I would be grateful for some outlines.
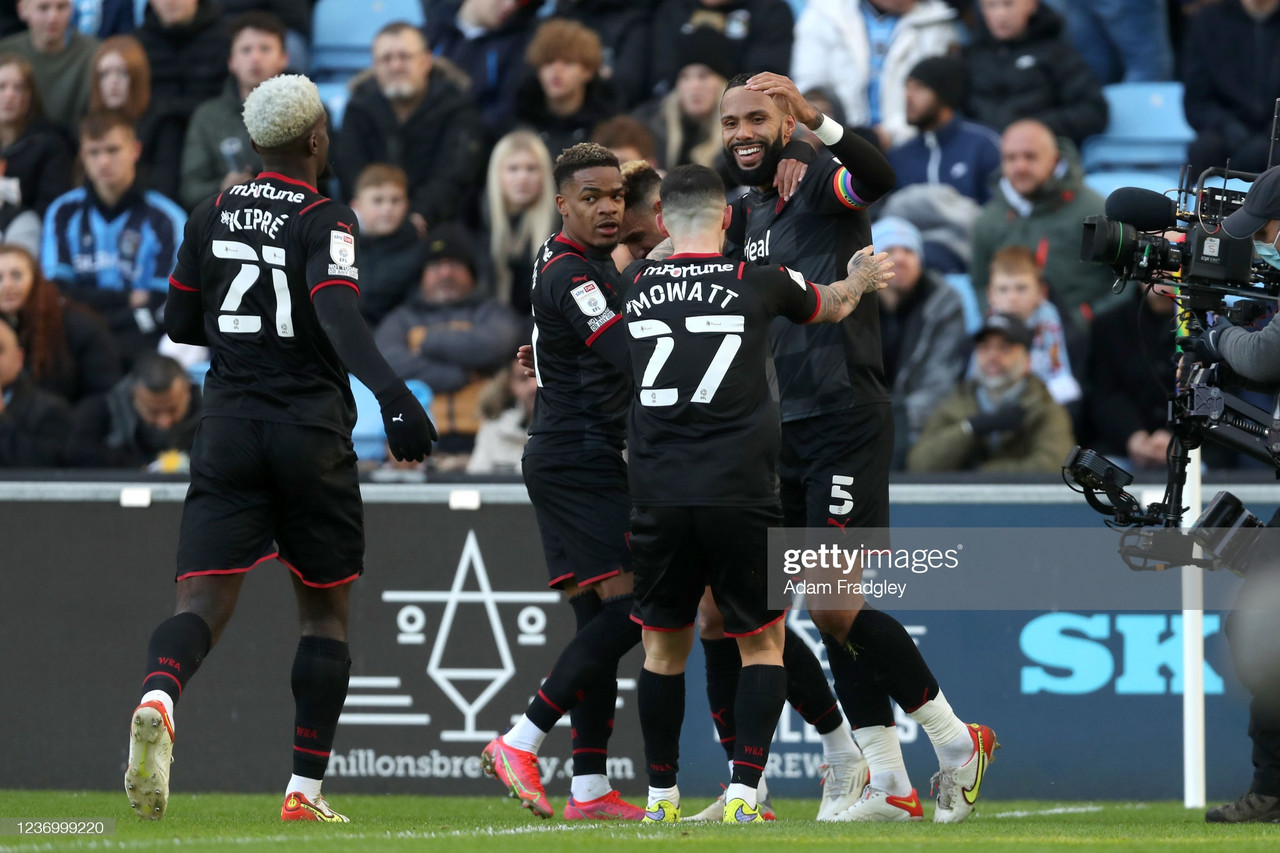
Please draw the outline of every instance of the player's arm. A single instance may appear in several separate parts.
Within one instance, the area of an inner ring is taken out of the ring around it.
[[[621,305],[611,301],[606,284],[597,281],[598,275],[590,265],[575,256],[554,259],[543,271],[543,279],[560,313],[589,348],[626,376],[631,377],[629,338],[622,320]]]
[[[177,257],[168,280],[168,292],[163,315],[164,329],[175,342],[194,345],[209,346],[205,329],[198,247],[204,244],[199,233],[199,223],[205,221],[210,203],[206,201],[194,211],[183,227],[183,240],[177,251]]]
[[[853,210],[862,210],[892,190],[896,182],[896,176],[890,163],[877,147],[816,109],[800,93],[794,82],[781,74],[762,73],[752,76],[746,87],[770,96],[779,107],[814,132],[840,164],[832,178],[822,182],[830,185],[820,188],[821,197],[841,207]]]
[[[885,251],[874,255],[872,246],[867,246],[855,253],[849,261],[846,278],[828,285],[814,285],[820,300],[819,307],[809,322],[839,322],[854,311],[866,293],[883,289],[894,276],[892,269],[893,264]]]
[[[373,392],[380,405],[389,447],[397,460],[420,461],[432,452],[431,442],[439,439],[435,428],[413,394],[382,357],[359,310],[358,270],[355,265],[354,247],[358,242],[356,219],[349,209],[336,204],[327,204],[331,210],[319,212],[303,231],[308,250],[306,272],[308,290],[320,325],[346,368]],[[333,264],[333,239],[342,233],[351,237],[351,264]],[[347,224],[339,229],[339,220]]]

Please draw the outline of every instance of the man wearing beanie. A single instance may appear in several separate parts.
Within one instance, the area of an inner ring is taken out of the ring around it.
[[[930,57],[915,65],[908,76],[905,88],[907,122],[920,133],[908,141],[891,149],[887,155],[898,177],[899,187],[915,184],[949,184],[981,206],[990,198],[990,176],[1000,167],[999,136],[991,129],[959,117],[956,110],[963,104],[965,69],[963,61],[952,57]]]

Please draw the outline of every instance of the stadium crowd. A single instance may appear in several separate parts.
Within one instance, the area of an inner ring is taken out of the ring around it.
[[[428,0],[386,4],[363,71],[352,74],[323,64],[322,7],[368,10],[337,0],[16,0],[0,8],[0,467],[88,466],[181,470],[192,441],[207,353],[163,337],[164,302],[187,214],[203,198],[250,181],[260,168],[239,111],[254,86],[289,69],[330,83],[332,193],[357,211],[361,311],[397,374],[428,386],[442,445],[431,465],[483,474],[516,469],[532,396],[510,356],[532,330],[529,288],[537,249],[559,226],[551,164],[563,148],[590,139],[662,173],[691,162],[724,172],[719,107],[726,80],[743,71],[788,73],[810,101],[884,150],[897,173],[898,189],[874,208],[876,248],[890,251],[899,274],[879,296],[886,385],[892,389],[897,425],[895,466],[912,470],[1056,471],[1074,437],[1141,468],[1165,464],[1164,386],[1173,381],[1169,301],[1158,293],[1114,295],[1110,271],[1078,262],[1080,222],[1104,206],[1081,168],[1080,145],[1109,126],[1104,84],[1181,80],[1193,165],[1262,170],[1280,81],[1280,0],[1043,0]],[[623,220],[619,265],[643,239],[643,223]],[[647,201],[657,192],[653,182],[628,194]]]

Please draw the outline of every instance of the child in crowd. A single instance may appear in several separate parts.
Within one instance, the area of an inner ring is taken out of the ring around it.
[[[373,327],[415,292],[422,270],[421,235],[408,218],[409,206],[408,181],[403,169],[390,164],[374,163],[364,168],[358,176],[351,206],[359,218],[360,229],[357,255],[361,274],[360,310],[369,325]]]

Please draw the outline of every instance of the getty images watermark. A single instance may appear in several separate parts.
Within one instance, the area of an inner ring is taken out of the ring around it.
[[[769,536],[768,604],[775,609],[801,605],[810,610],[847,609],[863,605],[896,610],[1083,610],[1087,611],[1172,610],[1182,609],[1180,564],[1170,560],[1162,570],[1134,571],[1121,554],[1122,546],[1134,547],[1132,539],[1122,541],[1120,533],[1101,526],[1085,528],[1012,528],[774,529]],[[1206,611],[1232,608],[1241,579],[1229,571],[1204,571]],[[1259,609],[1280,609],[1280,592],[1275,599],[1255,603]],[[1267,549],[1280,556],[1280,530],[1274,530],[1275,543]]]

